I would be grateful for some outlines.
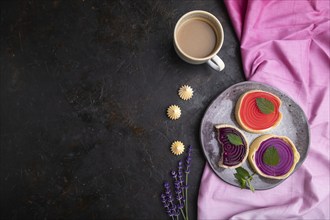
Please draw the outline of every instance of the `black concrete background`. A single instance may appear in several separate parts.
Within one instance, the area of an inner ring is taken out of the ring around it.
[[[20,0],[10,1],[1,1],[1,54],[1,140],[0,165],[1,219],[167,219],[159,198],[163,182],[170,179],[169,171],[176,167],[178,160],[185,157],[172,155],[169,149],[172,141],[180,140],[193,146],[193,158],[189,186],[190,219],[197,219],[197,197],[205,160],[200,144],[199,133],[200,122],[207,107],[214,98],[229,86],[244,80],[238,43],[224,4],[218,0],[171,1],[161,0],[134,1],[122,0],[115,1],[91,0]],[[173,49],[172,35],[175,24],[181,15],[193,9],[201,9],[213,13],[223,25],[225,33],[224,44],[220,54],[226,64],[225,70],[220,74],[206,65],[190,65],[180,60]],[[178,88],[185,83],[194,88],[195,94],[191,101],[181,101],[177,95]],[[178,104],[182,109],[182,117],[177,121],[171,121],[166,116],[166,108],[172,104]]]

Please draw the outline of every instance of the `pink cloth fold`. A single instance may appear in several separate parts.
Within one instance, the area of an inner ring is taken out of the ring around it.
[[[329,116],[330,36],[330,1],[326,0],[313,1],[297,0],[267,1],[243,0],[227,0],[225,3],[241,46],[242,61],[246,79],[265,83],[279,89],[287,94],[301,106],[307,117],[310,127],[310,148],[306,159],[302,166],[292,175],[277,187],[268,190],[252,192],[247,190],[242,190],[227,184],[218,178],[206,163],[201,182],[198,200],[198,219],[330,219],[329,189],[330,185]]]

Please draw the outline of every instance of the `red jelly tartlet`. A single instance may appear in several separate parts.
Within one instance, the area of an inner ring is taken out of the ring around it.
[[[271,93],[260,90],[252,90],[242,94],[236,104],[235,112],[235,116],[237,121],[242,128],[247,131],[253,133],[262,133],[270,130],[278,125],[282,119],[282,115],[280,111],[281,101],[278,97]]]

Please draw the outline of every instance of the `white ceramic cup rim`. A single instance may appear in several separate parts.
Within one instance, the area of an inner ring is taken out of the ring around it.
[[[177,47],[177,48],[183,55],[192,60],[199,61],[205,61],[209,60],[217,54],[220,50],[223,44],[224,39],[224,35],[223,28],[219,20],[212,14],[206,11],[200,10],[193,10],[195,11],[191,11],[185,14],[177,21],[174,31],[174,42]],[[189,55],[183,51],[177,41],[177,36],[178,29],[184,19],[191,14],[204,14],[212,18],[214,22],[217,26],[215,28],[219,29],[221,34],[220,39],[216,39],[219,40],[220,40],[220,42],[215,50],[211,54],[206,57],[201,58],[197,58]]]

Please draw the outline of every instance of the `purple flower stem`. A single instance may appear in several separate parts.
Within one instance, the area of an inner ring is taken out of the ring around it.
[[[185,219],[186,220],[190,219],[188,217],[188,175],[190,174],[186,173],[186,180],[185,195],[185,210],[186,214]]]
[[[185,186],[186,184],[185,191],[185,210],[186,216],[185,220],[188,220],[189,219],[188,206],[188,178],[190,171],[191,160],[192,150],[192,146],[189,146],[188,151],[188,155],[186,159],[186,169],[185,174],[186,172],[186,177]]]
[[[186,217],[184,213],[182,207],[180,210],[182,215],[184,219],[185,220],[186,220]]]

